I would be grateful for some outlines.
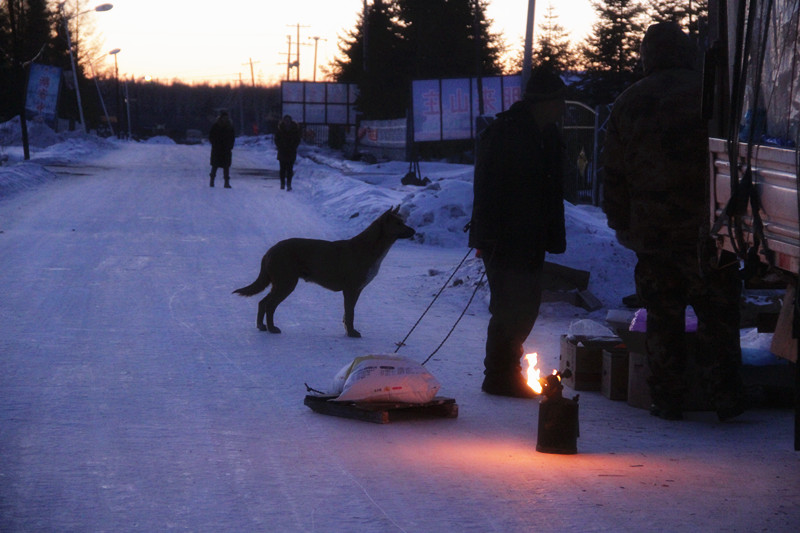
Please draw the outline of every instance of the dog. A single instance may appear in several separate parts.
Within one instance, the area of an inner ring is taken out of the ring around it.
[[[344,325],[348,337],[362,337],[354,327],[354,308],[361,292],[377,275],[381,263],[391,246],[400,238],[412,238],[416,231],[405,224],[399,214],[399,207],[385,211],[363,231],[351,239],[334,241],[302,238],[292,238],[281,241],[272,246],[262,258],[260,271],[256,280],[250,285],[234,290],[233,293],[248,297],[262,292],[271,284],[271,291],[259,302],[256,324],[259,330],[275,333],[282,333],[274,323],[274,313],[279,304],[292,293],[300,279],[317,284],[334,292],[343,292],[344,302]]]

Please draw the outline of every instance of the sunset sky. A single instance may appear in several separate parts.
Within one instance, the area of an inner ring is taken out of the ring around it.
[[[149,77],[163,81],[178,79],[189,82],[231,83],[240,81],[273,84],[285,78],[290,35],[292,60],[296,59],[296,47],[299,23],[301,80],[313,79],[315,43],[317,51],[317,81],[324,81],[320,66],[329,63],[336,54],[339,37],[354,26],[363,7],[363,0],[229,0],[211,5],[189,0],[112,0],[114,7],[109,11],[82,15],[90,17],[105,50],[119,48],[118,65],[121,76],[140,78]],[[590,29],[595,16],[589,0],[540,0],[536,4],[536,32],[550,1],[559,17],[558,22],[567,29],[575,40],[581,40]],[[524,36],[528,0],[491,0],[487,15],[494,20],[493,31],[503,34],[509,46],[517,50]],[[113,57],[106,56],[99,66],[113,67]],[[83,2],[84,8],[92,8],[103,1]],[[296,79],[296,70],[291,71],[291,79]]]

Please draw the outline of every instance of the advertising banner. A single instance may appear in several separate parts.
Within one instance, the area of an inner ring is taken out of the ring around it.
[[[412,85],[413,128],[414,142],[468,139],[474,138],[475,119],[480,115],[480,102],[478,98],[478,78],[454,79],[413,80]],[[483,100],[483,115],[493,116],[509,107],[521,98],[520,76],[481,77]]]
[[[57,112],[57,106],[62,72],[61,68],[33,63],[29,71],[25,107],[28,117],[33,120],[40,120],[55,128]]]

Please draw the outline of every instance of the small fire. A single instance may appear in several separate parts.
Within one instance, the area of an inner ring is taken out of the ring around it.
[[[540,378],[540,370],[536,366],[538,363],[538,354],[534,352],[534,353],[524,355],[527,363],[527,384],[537,394],[542,394],[543,388],[539,380]]]
[[[538,363],[538,354],[534,352],[530,354],[526,354],[524,359],[527,364],[526,377],[528,386],[537,394],[542,394],[544,387],[543,382],[549,381],[547,377],[541,378],[540,370],[536,367]],[[554,369],[551,374],[556,377],[557,383],[561,381],[561,376],[558,371]]]

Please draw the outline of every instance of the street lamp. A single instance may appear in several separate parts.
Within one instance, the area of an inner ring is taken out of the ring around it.
[[[97,78],[93,65],[94,65],[94,62],[90,62],[89,64],[98,94],[107,124],[110,130],[112,136],[114,136],[114,131],[110,121],[109,115],[105,103]]]
[[[118,68],[117,55],[121,50],[120,48],[116,48],[108,52],[114,57],[115,71],[115,115],[117,119],[118,128],[117,133],[118,138],[122,138],[122,131],[119,118],[120,116],[120,96],[118,72]]]
[[[73,77],[75,87],[80,119],[84,133],[88,133],[84,117],[81,98],[72,46],[69,28],[68,21],[72,19],[93,11],[100,12],[108,11],[113,8],[113,4],[107,3],[99,5],[94,8],[79,12],[68,17],[64,17],[64,8],[65,2],[60,2],[59,7],[62,18],[67,39]]]

